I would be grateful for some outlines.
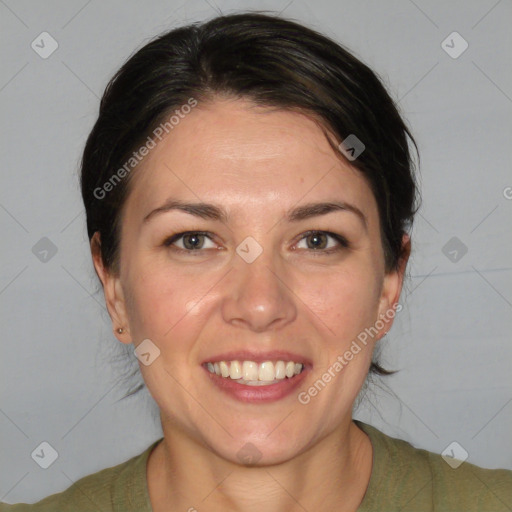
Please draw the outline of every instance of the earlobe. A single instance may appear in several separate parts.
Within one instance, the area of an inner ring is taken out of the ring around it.
[[[91,254],[96,272],[102,284],[107,308],[112,321],[113,331],[119,341],[128,344],[132,342],[129,331],[128,320],[126,312],[124,295],[120,281],[119,276],[115,275],[105,266],[102,258],[100,233],[96,231],[91,240]]]

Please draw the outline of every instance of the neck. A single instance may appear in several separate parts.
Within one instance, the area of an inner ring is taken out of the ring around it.
[[[244,467],[221,458],[182,432],[164,424],[164,439],[153,451],[148,462],[148,486],[153,512],[168,512],[172,510],[213,510],[255,512],[263,509],[269,512],[314,510],[351,512],[356,511],[363,498],[371,475],[372,459],[372,449],[370,439],[350,420],[319,441],[311,448],[294,458],[282,463],[264,467]]]

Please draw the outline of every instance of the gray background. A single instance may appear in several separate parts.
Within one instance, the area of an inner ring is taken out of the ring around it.
[[[121,345],[115,340],[91,264],[76,173],[81,151],[96,116],[100,97],[107,82],[124,60],[153,36],[180,24],[242,9],[268,9],[302,21],[344,43],[381,75],[418,139],[422,158],[421,175],[423,202],[413,233],[414,247],[403,310],[385,343],[384,364],[402,370],[381,386],[371,387],[356,416],[391,434],[440,454],[454,439],[469,453],[469,461],[487,467],[512,467],[512,391],[511,372],[512,246],[510,233],[512,211],[511,135],[512,113],[511,33],[512,4],[511,0],[453,1],[427,0],[366,1],[200,1],[28,1],[0,0],[0,26],[2,61],[0,85],[2,182],[0,209],[3,254],[0,281],[2,335],[0,427],[2,455],[0,478],[0,502],[34,501],[66,488],[80,477],[121,462],[139,453],[162,434],[154,405],[147,393],[119,402],[129,385],[122,378]],[[48,31],[60,46],[48,59],[42,59],[30,46],[42,31]],[[45,440],[60,456],[46,471],[36,464],[30,454]],[[443,51],[441,42],[456,30],[470,45],[456,60]],[[57,253],[43,262],[35,244],[45,236],[57,247]],[[443,253],[443,247],[455,235],[459,241]]]

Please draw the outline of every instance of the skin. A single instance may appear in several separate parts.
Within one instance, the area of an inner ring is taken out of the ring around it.
[[[118,341],[137,345],[149,337],[161,353],[149,367],[139,363],[145,383],[160,408],[164,439],[149,457],[147,479],[152,506],[156,512],[188,509],[235,511],[356,510],[367,488],[372,468],[372,448],[369,439],[352,421],[352,407],[368,372],[375,343],[391,328],[392,320],[305,406],[298,401],[296,392],[274,403],[246,404],[227,396],[213,385],[200,363],[228,350],[289,350],[309,358],[313,367],[299,391],[307,390],[348,348],[357,335],[376,322],[398,302],[407,257],[395,271],[386,272],[376,201],[364,176],[333,151],[319,125],[303,114],[260,108],[245,100],[219,99],[196,107],[153,149],[136,172],[122,214],[119,270],[116,274],[102,265],[97,234],[91,244],[95,268],[102,282],[114,329],[125,328]],[[226,210],[227,221],[204,219],[176,209],[144,218],[170,197],[184,201],[213,203]],[[337,211],[294,222],[286,220],[286,211],[304,204],[342,200],[360,210],[365,219],[350,211]],[[185,250],[182,238],[169,247],[163,243],[173,234],[194,230],[212,233],[200,250],[179,253],[170,247]],[[327,235],[319,241],[339,250],[328,254],[304,234],[309,230],[331,231],[348,239],[348,249]],[[249,265],[234,250],[249,235],[261,245],[263,253]],[[236,453],[249,442],[261,451],[261,459],[251,467],[241,465]]]

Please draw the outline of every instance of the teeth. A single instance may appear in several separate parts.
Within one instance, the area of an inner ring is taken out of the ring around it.
[[[238,381],[240,382],[238,383],[250,386],[265,386],[270,384],[274,384],[279,382],[278,380],[274,380],[269,382],[265,381],[261,381],[257,380],[253,381],[246,381],[242,379]]]
[[[223,377],[227,377],[230,375],[230,371],[228,366],[227,365],[224,361],[221,361],[219,364],[220,369],[222,378]]]
[[[294,375],[295,369],[295,363],[291,362],[287,362],[286,364],[285,371],[286,377],[290,378],[291,377]]]
[[[292,361],[287,362],[280,360],[278,361],[266,361],[260,364],[252,361],[223,361],[212,363],[207,363],[207,367],[208,371],[224,378],[230,378],[234,380],[240,380],[240,383],[253,386],[260,386],[274,383],[285,378],[290,378],[301,373],[304,367],[302,363],[296,363]]]
[[[242,377],[242,371],[240,363],[237,361],[232,361],[229,367],[229,377],[234,380],[241,379]]]
[[[267,382],[275,380],[275,370],[273,362],[269,361],[267,362],[263,362],[260,366],[259,364],[258,380],[261,381],[265,381]]]
[[[242,371],[243,379],[249,381],[258,380],[258,364],[254,362],[250,361],[244,361],[242,365]]]
[[[276,379],[282,379],[286,377],[285,368],[285,363],[282,361],[277,361],[276,365],[275,366],[275,375]]]

